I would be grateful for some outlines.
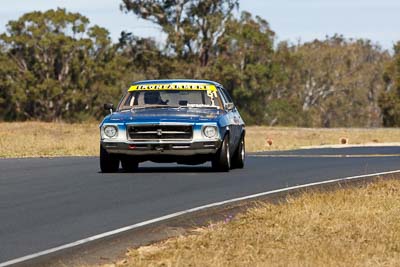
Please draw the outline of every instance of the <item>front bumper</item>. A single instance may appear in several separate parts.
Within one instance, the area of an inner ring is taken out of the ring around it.
[[[216,141],[187,142],[167,142],[163,141],[157,142],[102,142],[101,143],[104,149],[105,148],[108,153],[129,155],[136,156],[157,156],[162,155],[169,156],[189,156],[202,155],[215,154],[221,146],[221,140]]]

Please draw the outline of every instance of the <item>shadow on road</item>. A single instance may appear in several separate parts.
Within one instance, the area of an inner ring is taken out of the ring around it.
[[[174,166],[172,167],[139,167],[139,169],[134,173],[183,173],[187,172],[189,173],[196,172],[200,173],[215,172],[211,167],[205,166],[195,166],[197,167],[191,166]]]
[[[132,172],[128,172],[123,170],[124,169],[119,169],[118,174],[122,174],[124,173],[128,174],[137,173],[213,173],[218,172],[207,166],[201,166],[195,167],[191,166],[187,167],[183,166],[172,166],[170,167],[139,167],[136,171]],[[101,171],[97,172],[101,174]]]

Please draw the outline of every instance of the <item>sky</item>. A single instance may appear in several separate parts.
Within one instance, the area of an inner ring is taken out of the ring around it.
[[[378,43],[385,49],[392,49],[394,43],[400,40],[400,1],[395,0],[262,0],[240,0],[240,10],[246,10],[267,20],[270,24],[272,30],[276,33],[278,41],[288,41],[294,43],[310,41],[317,38],[322,40],[327,35],[331,36],[337,33],[349,38],[366,38]],[[92,25],[96,24],[109,30],[112,38],[116,41],[122,31],[127,31],[143,37],[152,37],[161,42],[165,37],[158,26],[149,22],[139,19],[132,13],[124,14],[119,8],[121,0],[30,0],[0,0],[0,32],[5,32],[7,21],[16,19],[23,14],[35,10],[44,10],[60,7],[65,8],[69,11],[81,13],[90,19]]]

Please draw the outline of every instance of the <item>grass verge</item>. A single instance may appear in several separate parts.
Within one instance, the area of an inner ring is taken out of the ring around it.
[[[285,203],[277,205],[263,203],[230,220],[196,230],[193,234],[174,238],[148,246],[128,250],[125,259],[110,266],[400,266],[400,258],[400,180],[382,180],[364,187],[344,189],[326,193],[308,192],[294,198],[289,197]]]
[[[348,144],[358,145],[376,143],[393,143],[400,142],[400,129],[392,128],[315,128],[301,128],[279,127],[265,127],[256,126],[252,127],[248,127],[246,143],[248,151],[288,150],[300,148],[306,146],[337,145],[341,144],[341,138],[348,139]],[[272,146],[267,143],[268,138],[272,142]]]
[[[16,123],[0,123],[0,157],[29,157],[78,156],[97,156],[99,153],[99,136],[97,123],[72,124],[60,123],[28,122]],[[400,142],[400,129],[331,129],[299,128],[265,127],[247,127],[246,146],[248,152],[271,150],[285,150],[299,148],[303,146],[313,146],[331,144],[339,144],[341,138],[349,138],[350,144],[362,144],[374,142],[384,143],[387,142]],[[271,141],[272,145],[267,144],[267,140]]]
[[[80,124],[53,123],[37,122],[27,122],[19,123],[0,123],[0,157],[6,158],[9,157],[42,157],[65,156],[89,156],[98,155],[99,145],[99,140],[98,125],[94,123]]]

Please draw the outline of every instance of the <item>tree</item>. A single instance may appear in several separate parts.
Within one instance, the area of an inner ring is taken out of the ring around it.
[[[225,24],[232,16],[233,10],[238,7],[238,0],[172,0],[168,1],[148,0],[124,0],[121,9],[127,12],[130,11],[142,18],[153,22],[160,26],[163,31],[167,34],[167,47],[174,53],[183,59],[189,59],[194,56],[197,56],[202,67],[207,66],[208,64],[212,49],[225,30]]]
[[[25,101],[14,101],[13,115],[7,115],[11,118],[51,120],[57,120],[65,118],[74,119],[82,119],[90,114],[99,114],[101,100],[108,94],[117,94],[118,73],[115,68],[119,66],[115,62],[114,49],[106,29],[96,26],[88,28],[89,20],[80,14],[67,12],[63,8],[44,12],[32,12],[24,15],[15,21],[10,21],[7,26],[7,33],[0,35],[0,41],[7,56],[12,62],[8,70],[19,74],[7,75],[19,85],[18,98]],[[7,94],[15,94],[15,87],[8,87]]]
[[[24,92],[24,88],[27,88],[32,77],[28,74],[19,71],[18,66],[0,48],[0,119],[3,120],[7,119],[12,120],[19,120],[25,118],[24,110],[27,100],[26,94]]]
[[[128,83],[136,80],[166,78],[173,70],[172,61],[174,60],[163,54],[161,50],[153,39],[147,38],[140,38],[131,34],[133,33],[122,32],[119,41],[116,45],[118,51],[118,55],[120,56],[127,71],[127,75],[129,79]]]
[[[248,124],[256,124],[331,127],[344,126],[379,126],[383,122],[385,126],[400,125],[400,43],[396,45],[394,57],[369,40],[346,39],[339,35],[320,40],[294,45],[284,42],[275,45],[275,35],[266,20],[243,11],[239,17],[232,16],[239,0],[170,0],[166,1],[150,0],[123,0],[122,9],[158,24],[168,36],[165,48],[150,38],[140,38],[123,31],[118,43],[112,42],[106,29],[89,25],[89,20],[84,16],[61,9],[27,13],[16,20],[8,23],[6,33],[0,35],[0,120],[63,120],[74,121],[100,117],[104,114],[102,104],[119,98],[121,94],[132,81],[146,79],[173,78],[197,78],[215,80],[223,84],[231,94]]]
[[[265,122],[266,103],[271,92],[272,78],[275,71],[275,67],[272,61],[274,51],[273,50],[274,33],[271,30],[267,22],[259,17],[253,18],[249,12],[242,12],[240,19],[230,19],[226,24],[225,34],[218,41],[216,54],[218,55],[211,65],[205,73],[205,77],[219,81],[229,90],[248,122],[259,124]]]
[[[292,91],[301,102],[303,112],[311,116],[310,126],[336,127],[341,126],[377,126],[381,125],[380,111],[378,105],[378,97],[385,87],[382,77],[383,73],[383,67],[390,58],[389,54],[367,40],[347,40],[341,36],[337,35],[322,41],[317,40],[292,47],[292,52],[298,62],[290,66],[291,83],[284,85],[292,89]]]
[[[400,41],[394,47],[395,53],[392,60],[386,65],[385,72],[383,76],[386,85],[386,89],[381,95],[379,99],[379,105],[382,111],[383,121],[383,126],[389,127],[400,126]]]

